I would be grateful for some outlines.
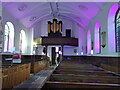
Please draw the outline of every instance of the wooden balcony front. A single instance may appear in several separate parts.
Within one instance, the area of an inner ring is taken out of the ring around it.
[[[67,37],[42,37],[42,41],[41,45],[61,45],[66,46],[64,45],[71,46],[76,46],[77,48],[78,44],[78,39],[77,38]]]

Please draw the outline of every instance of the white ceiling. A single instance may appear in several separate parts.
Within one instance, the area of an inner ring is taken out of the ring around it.
[[[102,7],[105,3],[104,1],[104,3],[100,2],[4,2],[3,5],[4,8],[22,23],[27,27],[31,27],[37,23],[43,20],[47,19],[51,19],[55,17],[57,18],[68,19],[72,20],[76,22],[83,28],[87,26],[92,18],[93,18],[98,14]]]

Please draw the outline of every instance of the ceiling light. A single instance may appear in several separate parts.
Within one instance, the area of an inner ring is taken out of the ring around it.
[[[33,21],[36,20],[37,17],[31,17],[29,21]]]
[[[21,5],[18,9],[20,11],[24,11],[27,7],[27,5],[23,4],[25,5]]]
[[[78,5],[78,7],[82,10],[87,10],[88,8],[86,6],[82,5]]]

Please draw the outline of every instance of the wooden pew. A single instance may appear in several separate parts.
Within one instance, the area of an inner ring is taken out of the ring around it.
[[[58,88],[65,90],[63,89],[68,89],[66,88],[71,89],[73,88],[74,89],[72,90],[81,88],[86,90],[87,88],[87,90],[91,89],[94,90],[92,89],[96,90],[97,88],[100,89],[98,88],[102,89],[109,88],[109,89],[120,90],[118,89],[120,86],[119,84],[110,84],[96,83],[88,83],[74,82],[67,82],[53,81],[47,81],[46,84],[46,88],[44,89],[50,88],[52,88],[48,90],[51,90],[55,88],[58,89],[56,88],[60,89]]]
[[[31,63],[31,73],[35,73],[34,74],[40,71],[45,68],[49,67],[49,62],[46,60],[41,60],[43,61],[39,61]]]
[[[94,68],[88,67],[90,68],[83,67],[85,68],[77,67],[79,68],[71,67],[60,67],[56,69],[57,71],[57,69],[62,70],[72,70],[70,71],[75,70],[82,70],[80,71],[86,70],[99,71],[104,71],[104,69],[98,68]]]
[[[114,76],[114,74],[112,73],[99,71],[67,71],[59,70],[55,70],[54,73],[57,74],[73,74],[80,75],[78,74],[83,75],[91,75],[89,74],[94,75],[99,75],[106,76],[111,75],[109,76]]]
[[[0,69],[2,72],[2,76],[0,78],[2,78],[2,89],[9,89],[14,87],[22,82],[28,78],[29,78],[30,72],[30,63],[28,64],[24,64],[20,65],[7,68]]]
[[[61,81],[65,82],[63,81],[70,82],[79,82],[92,83],[110,83],[115,84],[120,83],[119,80],[120,82],[120,77],[103,77],[91,75],[92,76],[82,75],[71,75],[67,74],[69,75],[65,74],[67,75],[63,74],[53,74],[50,79],[50,81],[59,81],[63,82]]]
[[[96,90],[96,88],[101,88],[99,89],[107,88],[111,88],[117,90],[119,87],[120,89],[120,76],[116,75],[113,73],[105,71],[105,70],[98,67],[91,65],[93,64],[87,64],[83,63],[81,64],[80,62],[74,61],[76,62],[70,61],[64,61],[66,60],[62,61],[61,63],[53,73],[49,79],[46,83],[43,88],[43,90],[48,90],[65,89],[77,89],[79,90],[79,88],[84,88],[88,89],[92,88],[90,89],[94,90],[92,89]]]
[[[120,68],[118,67],[112,66],[112,67],[109,65],[105,64],[101,64],[101,67],[107,70],[114,72],[119,72],[120,74]],[[118,66],[119,66],[119,65],[118,64]]]
[[[105,69],[113,72],[120,73],[120,57],[118,56],[119,57],[107,56],[65,56],[63,57],[67,60],[68,57],[72,60],[81,62],[82,63],[86,63],[96,65]]]

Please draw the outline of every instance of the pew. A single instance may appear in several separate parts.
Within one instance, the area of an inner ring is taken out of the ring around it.
[[[119,72],[120,74],[120,69],[118,68],[119,66],[118,64],[118,67],[112,66],[112,67],[109,65],[105,64],[101,64],[101,67],[110,71],[115,72]]]
[[[31,73],[35,73],[34,74],[40,71],[45,68],[49,67],[50,66],[48,61],[46,60],[41,60],[43,61],[39,61],[31,63]]]
[[[94,90],[92,89],[96,90],[97,88],[102,90],[103,89],[107,88],[110,89],[110,88],[116,90],[120,90],[118,89],[120,86],[119,84],[109,84],[95,83],[88,83],[74,82],[62,82],[56,81],[58,82],[54,81],[47,81],[46,84],[46,90],[56,90],[56,88],[59,90],[60,89],[64,89],[62,90],[66,89],[68,90],[71,89],[75,90],[74,89],[76,90],[77,88],[79,90],[79,88],[81,88],[87,90],[85,89],[89,90],[91,89]]]
[[[8,68],[4,68],[0,69],[1,72],[2,70],[2,75],[0,77],[2,80],[2,88],[3,90],[7,88],[8,89],[12,88],[16,86],[22,82],[29,78],[30,72],[30,63],[26,64],[23,64],[15,66],[10,67]]]
[[[59,74],[71,74],[69,73],[74,74],[80,75],[78,74],[83,75],[91,75],[89,74],[95,75],[108,76],[108,75],[113,76],[114,76],[114,74],[109,72],[105,72],[97,71],[68,71],[70,70],[66,71],[60,70],[55,70],[54,73]]]
[[[2,55],[2,66],[0,67],[0,71],[2,74],[0,76],[0,81],[1,79],[0,83],[2,83],[2,89],[10,89],[15,87],[20,84],[24,81],[28,79],[30,77],[30,73],[33,74],[31,73],[35,74],[45,68],[50,66],[49,62],[49,58],[45,56],[39,55],[22,55],[22,62],[20,63],[12,63],[12,60],[6,60],[6,58],[12,58],[12,55]]]
[[[111,77],[102,77],[91,75],[93,76],[81,75],[71,75],[67,74],[69,75],[62,74],[64,75],[60,74],[53,74],[50,79],[50,81],[59,81],[63,82],[61,81],[72,82],[78,82],[91,83],[109,83],[116,84],[120,81],[120,77],[115,77],[117,78],[113,77],[115,78]]]
[[[65,56],[63,57],[67,60],[68,57],[72,60],[76,61],[80,61],[81,62],[82,60],[83,63],[95,65],[101,67],[105,69],[113,72],[120,73],[120,57],[106,56]]]
[[[120,89],[120,76],[115,74],[116,73],[114,73],[107,71],[106,70],[99,67],[95,66],[91,64],[85,64],[87,63],[71,60],[63,60],[53,73],[49,78],[43,87],[42,90],[54,90],[58,89],[59,90],[63,89],[61,90],[68,89],[77,89],[79,90],[80,88],[82,89],[80,90],[85,89],[89,90],[91,88],[92,90],[96,90],[96,88],[102,89],[106,88],[115,89],[113,90],[118,90],[119,87]]]

